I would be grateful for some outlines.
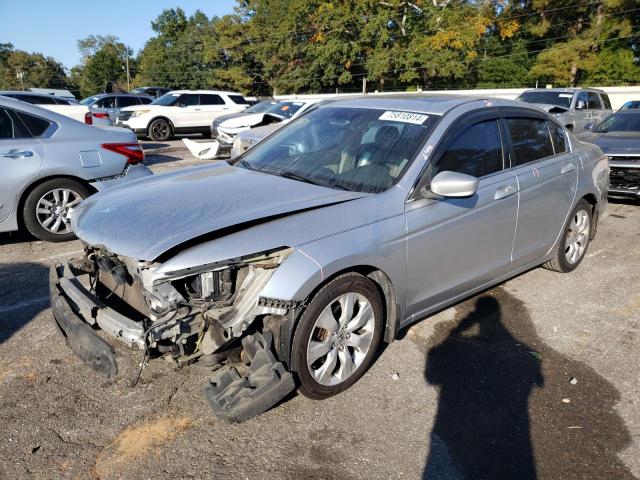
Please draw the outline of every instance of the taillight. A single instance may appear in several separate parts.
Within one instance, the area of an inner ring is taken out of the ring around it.
[[[94,116],[94,117],[103,119],[105,118],[109,118],[109,114],[107,113],[95,112],[91,114]]]
[[[144,151],[139,143],[107,143],[100,146],[107,150],[123,155],[127,158],[127,163],[134,165],[143,162],[144,158]]]
[[[84,118],[85,124],[89,125],[93,125],[93,121],[91,112],[86,112]]]

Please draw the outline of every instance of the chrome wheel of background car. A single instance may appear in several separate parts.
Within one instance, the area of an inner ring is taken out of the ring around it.
[[[588,213],[584,210],[578,210],[574,215],[568,228],[565,246],[565,258],[570,264],[574,264],[581,259],[587,247],[590,231],[590,219]]]
[[[72,190],[65,188],[56,188],[44,194],[38,201],[36,208],[36,216],[41,226],[49,232],[56,234],[66,234],[71,232],[69,221],[69,216],[73,208],[83,200],[82,196],[78,193]]]
[[[362,294],[349,292],[341,295],[327,305],[315,322],[312,335],[307,346],[307,364],[310,372],[319,384],[327,386],[335,385],[343,382],[352,375],[360,367],[371,347],[375,326],[375,315],[371,304]]]

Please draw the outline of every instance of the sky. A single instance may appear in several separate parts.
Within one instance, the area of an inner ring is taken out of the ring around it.
[[[65,67],[70,68],[78,64],[80,57],[77,47],[77,40],[92,35],[102,35],[113,34],[137,53],[154,33],[151,28],[151,22],[161,13],[163,9],[181,7],[188,16],[200,9],[210,17],[231,13],[236,4],[236,0],[109,0],[101,2],[94,0],[67,0],[63,1],[41,0],[0,0],[0,43],[12,43],[16,49],[42,53],[46,56],[50,56],[63,63]]]

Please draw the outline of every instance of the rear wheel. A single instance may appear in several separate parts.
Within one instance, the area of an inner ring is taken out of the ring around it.
[[[90,195],[89,190],[78,181],[66,178],[59,178],[46,181],[39,185],[30,192],[24,204],[23,215],[25,226],[32,235],[41,240],[52,242],[58,242],[72,240],[75,236],[71,229],[69,221],[70,215],[73,210],[82,200]]]
[[[375,285],[370,279],[355,273],[350,273],[338,277],[329,283],[316,294],[303,314],[294,336],[292,353],[300,383],[299,389],[305,396],[316,399],[323,399],[339,393],[355,383],[364,374],[371,363],[380,341],[383,324],[383,306],[381,297]]]
[[[172,135],[172,128],[170,123],[165,119],[156,119],[151,122],[148,128],[148,134],[151,139],[155,141],[166,141],[170,139]]]
[[[561,238],[555,252],[555,257],[544,265],[545,268],[559,272],[569,272],[575,269],[582,261],[586,252],[591,237],[592,219],[592,207],[586,200],[582,199],[578,203],[568,220]]]

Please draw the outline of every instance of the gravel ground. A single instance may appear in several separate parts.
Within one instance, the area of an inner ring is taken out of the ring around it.
[[[640,477],[640,355],[640,204],[612,203],[583,264],[572,274],[561,275],[538,268],[418,323],[385,349],[367,374],[347,392],[320,402],[293,395],[271,411],[240,425],[225,424],[212,415],[201,390],[209,374],[193,367],[177,370],[162,360],[152,361],[136,387],[131,386],[141,354],[116,345],[121,374],[110,382],[77,361],[54,329],[47,296],[47,266],[80,250],[80,243],[45,244],[18,234],[0,234],[0,423],[0,478],[197,479],[225,478],[428,479],[628,479]],[[156,172],[202,162],[182,159],[182,151],[147,157]]]

